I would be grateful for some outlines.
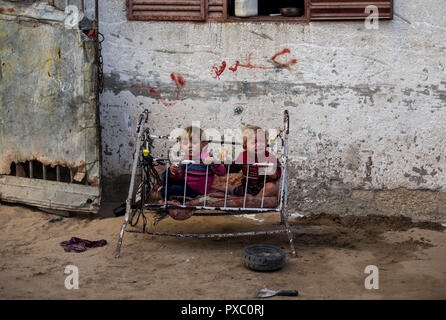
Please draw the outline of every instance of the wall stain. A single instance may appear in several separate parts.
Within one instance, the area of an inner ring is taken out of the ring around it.
[[[266,34],[264,33],[258,33],[254,31],[250,31],[251,33],[256,35],[262,38],[273,41],[273,38],[272,38]]]
[[[366,181],[371,182],[372,180],[371,174],[372,164],[373,166],[372,158],[373,157],[369,156],[367,161],[366,164],[366,178],[365,176],[364,181]]]
[[[335,85],[320,85],[315,83],[307,82],[298,83],[283,81],[265,81],[250,82],[248,86],[246,81],[203,82],[204,81],[188,82],[188,91],[183,93],[183,98],[207,101],[210,99],[217,99],[224,102],[229,100],[231,96],[238,96],[242,92],[247,98],[264,96],[266,92],[275,95],[281,95],[289,93],[303,95],[307,97],[312,96],[323,96],[323,100],[329,98],[327,94],[332,92],[341,96],[346,94],[351,91],[361,97],[366,97],[373,100],[373,95],[380,91],[381,87],[370,88],[362,85],[355,86]],[[116,95],[124,91],[129,91],[135,96],[143,96],[150,97],[153,95],[146,89],[152,87],[148,84],[136,84],[133,80],[127,81],[121,80],[119,74],[104,74],[104,84],[105,90],[110,90]],[[169,91],[176,89],[175,83],[162,83],[159,85]],[[148,82],[155,83],[159,77],[158,73],[154,72],[148,75]],[[318,102],[322,106],[325,104]],[[384,88],[388,89],[388,85]]]
[[[179,97],[183,87],[185,86],[185,80],[183,76],[179,74],[171,73],[170,77],[174,83],[176,88],[175,89],[175,96],[172,102],[169,102],[163,98],[159,90],[154,87],[149,86],[142,84],[134,84],[133,87],[145,88],[147,89],[148,88],[150,93],[154,95],[159,99],[161,103],[168,107],[174,106],[177,102],[179,99]]]
[[[240,115],[244,110],[242,106],[237,106],[234,110],[234,115]]]

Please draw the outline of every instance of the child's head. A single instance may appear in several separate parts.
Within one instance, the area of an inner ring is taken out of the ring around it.
[[[264,130],[260,127],[253,125],[247,125],[242,129],[243,143],[243,148],[249,152],[253,152],[262,151],[266,150],[268,135],[269,135],[267,130]]]
[[[190,158],[198,158],[202,149],[208,144],[201,139],[204,138],[204,132],[200,127],[189,126],[184,129],[182,134],[180,136],[180,143],[181,151]]]

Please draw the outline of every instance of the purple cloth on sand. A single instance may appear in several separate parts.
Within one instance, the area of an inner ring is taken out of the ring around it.
[[[97,247],[101,247],[107,245],[107,241],[103,239],[101,240],[96,241],[92,241],[75,237],[73,237],[68,241],[64,241],[59,244],[64,248],[64,250],[67,252],[73,251],[78,252],[82,252],[87,250],[87,248]]]

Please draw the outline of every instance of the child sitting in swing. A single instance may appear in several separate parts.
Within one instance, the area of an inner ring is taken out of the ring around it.
[[[165,198],[167,191],[167,201],[173,197],[183,197],[184,195],[189,198],[193,198],[210,192],[214,179],[215,174],[222,176],[226,174],[224,165],[220,164],[215,164],[215,160],[211,154],[203,151],[207,144],[203,139],[203,129],[196,127],[190,126],[185,128],[180,138],[180,149],[183,154],[182,160],[192,160],[194,163],[186,164],[182,163],[178,164],[172,163],[169,168],[162,174],[161,178],[164,184],[167,176],[167,185],[159,189],[156,193],[151,195],[153,200],[161,200]]]
[[[279,160],[267,150],[268,132],[257,126],[251,125],[247,125],[242,129],[243,143],[243,147],[244,151],[240,153],[236,160],[230,167],[230,172],[234,173],[242,171],[243,176],[241,185],[236,187],[230,187],[231,194],[238,196],[245,196],[245,190],[248,197],[272,197],[278,195],[279,188],[278,184],[281,174],[281,169]],[[245,163],[271,163],[276,164],[273,166],[258,166],[248,165]],[[265,181],[265,172],[266,174],[266,184]]]

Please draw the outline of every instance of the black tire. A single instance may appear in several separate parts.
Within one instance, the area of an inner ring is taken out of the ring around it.
[[[277,247],[270,245],[252,245],[243,249],[242,260],[244,265],[249,268],[258,271],[273,271],[281,269],[284,265],[286,261],[286,253],[281,249]]]

